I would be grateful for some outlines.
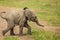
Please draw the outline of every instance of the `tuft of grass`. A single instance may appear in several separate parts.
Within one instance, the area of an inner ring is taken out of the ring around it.
[[[35,40],[60,40],[60,36],[59,38],[54,32],[49,31],[45,31],[41,29],[41,30],[36,31],[36,29],[32,29],[32,36],[33,36]]]
[[[18,39],[20,38],[11,36],[7,36],[3,38],[5,39],[3,40],[20,40]]]

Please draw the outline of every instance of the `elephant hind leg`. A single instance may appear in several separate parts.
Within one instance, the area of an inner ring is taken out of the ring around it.
[[[10,33],[10,35],[15,35],[13,30],[14,28],[15,27],[11,28]]]
[[[14,22],[12,21],[7,21],[8,25],[8,27],[4,30],[2,31],[3,35],[4,36],[9,30],[13,31],[11,30],[14,26]]]

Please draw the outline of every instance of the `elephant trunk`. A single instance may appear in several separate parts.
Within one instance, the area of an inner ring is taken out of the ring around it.
[[[41,25],[38,21],[37,19],[36,24],[43,27],[45,26],[43,25]]]

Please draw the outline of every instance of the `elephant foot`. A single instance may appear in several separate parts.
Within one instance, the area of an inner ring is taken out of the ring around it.
[[[30,33],[29,31],[28,34],[32,35],[31,31]]]
[[[31,30],[28,30],[28,34],[32,35],[30,34],[32,34]]]
[[[19,34],[19,36],[23,36],[23,34]]]
[[[27,33],[30,35],[32,35],[32,33]]]
[[[9,34],[12,35],[16,35],[14,34]]]
[[[5,35],[5,31],[3,29],[2,33],[3,37]]]
[[[14,33],[10,33],[10,35],[16,35]]]

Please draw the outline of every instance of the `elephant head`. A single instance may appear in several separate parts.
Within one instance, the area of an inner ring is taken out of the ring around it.
[[[24,13],[26,17],[27,20],[34,22],[38,25],[44,27],[44,25],[41,25],[38,21],[38,19],[36,15],[30,10],[26,7],[24,9]]]

